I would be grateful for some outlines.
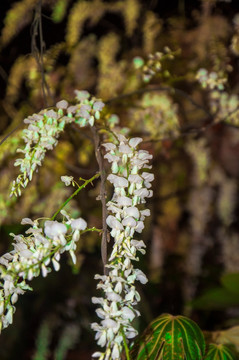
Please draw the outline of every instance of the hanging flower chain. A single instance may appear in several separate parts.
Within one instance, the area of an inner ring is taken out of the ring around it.
[[[18,296],[24,294],[26,290],[32,290],[26,282],[31,280],[39,275],[41,271],[43,278],[52,270],[48,266],[51,262],[57,272],[60,268],[59,261],[62,253],[68,250],[75,265],[76,257],[74,252],[76,249],[76,243],[80,237],[80,233],[93,230],[87,228],[87,224],[85,220],[81,218],[75,219],[71,219],[65,211],[61,211],[67,221],[62,222],[47,220],[44,224],[44,231],[39,225],[38,220],[33,221],[28,218],[23,219],[21,224],[28,224],[32,226],[26,231],[26,236],[12,234],[14,241],[13,245],[15,249],[0,257],[0,273],[1,277],[0,288],[0,331],[12,323],[13,314],[15,310],[14,304],[18,301]]]
[[[108,269],[108,275],[96,275],[95,279],[100,280],[96,288],[103,290],[104,297],[92,297],[92,303],[101,305],[95,310],[100,319],[100,323],[92,323],[92,329],[96,331],[95,337],[99,346],[106,347],[105,352],[95,352],[92,356],[101,360],[109,360],[107,359],[119,360],[123,347],[123,343],[137,335],[137,332],[131,324],[134,318],[140,315],[139,311],[133,308],[140,300],[140,296],[135,287],[135,279],[144,284],[148,281],[144,273],[140,270],[133,267],[132,261],[139,261],[137,255],[137,251],[143,254],[145,245],[143,241],[134,239],[134,232],[141,233],[144,227],[144,221],[145,217],[150,215],[150,209],[140,210],[139,205],[145,203],[145,199],[152,196],[151,183],[154,179],[154,175],[148,172],[144,172],[143,169],[152,167],[147,164],[152,157],[146,150],[137,150],[137,146],[143,140],[140,138],[132,138],[129,140],[122,135],[118,135],[119,144],[106,143],[104,146],[107,152],[105,157],[111,164],[112,174],[108,175],[108,180],[114,185],[114,193],[112,199],[107,203],[107,207],[110,214],[107,218],[107,224],[111,229],[111,235],[114,239],[114,243],[112,252],[109,258]]]
[[[28,128],[23,130],[23,138],[26,144],[24,149],[19,149],[16,151],[24,154],[24,158],[20,158],[16,160],[14,166],[20,166],[20,174],[13,183],[10,196],[14,195],[16,196],[21,195],[21,187],[25,188],[32,179],[33,174],[42,163],[44,159],[47,150],[52,150],[57,145],[60,134],[64,131],[65,125],[74,122],[81,127],[84,127],[88,125],[93,126],[95,121],[96,120],[100,119],[100,112],[104,106],[103,102],[94,98],[95,97],[90,98],[90,94],[86,91],[81,91],[75,90],[77,105],[70,106],[66,100],[59,101],[56,105],[56,110],[52,109],[41,110],[40,113],[32,115],[25,119],[23,123],[28,124]]]

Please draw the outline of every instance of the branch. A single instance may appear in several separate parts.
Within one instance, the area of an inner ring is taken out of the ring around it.
[[[46,91],[49,98],[50,97],[51,97],[54,103],[54,100],[51,93],[48,85],[45,78],[44,69],[44,60],[43,62],[44,46],[43,34],[42,25],[42,0],[39,0],[35,8],[35,14],[34,19],[31,26],[32,35],[31,42],[31,48],[32,54],[35,59],[37,63],[40,74],[41,74],[42,88],[44,102],[48,108],[49,105],[47,100]],[[40,52],[37,46],[37,41],[36,41],[38,34],[39,33],[40,48]]]
[[[201,110],[208,116],[211,118],[212,116],[209,111],[204,108],[204,107],[197,103],[184,91],[180,89],[174,88],[167,86],[155,86],[157,87],[144,88],[128,93],[117,96],[106,101],[105,104],[109,105],[113,102],[128,98],[129,97],[149,92],[160,91],[166,91],[177,94],[185,98],[186,99],[193,105],[197,108]]]
[[[65,201],[52,217],[51,220],[54,220],[56,217],[64,207],[68,204],[70,200],[78,194],[80,190],[82,190],[84,188],[95,179],[99,177],[101,175],[98,173],[92,177],[84,182],[83,185],[79,186],[79,188]]]
[[[96,128],[97,127],[92,127],[92,131],[94,139],[95,151],[96,159],[99,166],[99,170],[101,179],[100,194],[100,198],[102,205],[102,225],[103,233],[102,231],[101,251],[101,255],[103,264],[104,272],[105,276],[107,274],[107,270],[106,266],[107,262],[107,242],[108,234],[106,220],[107,216],[106,197],[106,191],[105,187],[106,179],[106,173],[104,168],[103,159],[100,148],[100,137]]]

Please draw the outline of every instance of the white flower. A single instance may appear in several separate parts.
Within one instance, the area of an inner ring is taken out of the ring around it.
[[[111,319],[106,319],[101,322],[103,326],[107,328],[110,328],[114,329],[118,327],[118,326],[117,322]]]
[[[124,154],[132,154],[132,150],[129,146],[125,144],[121,144],[119,147],[119,151]]]
[[[67,228],[64,224],[60,223],[57,221],[46,221],[44,231],[46,236],[53,239],[53,238],[58,236],[62,234],[62,235],[66,234],[67,230]]]
[[[122,225],[124,226],[135,227],[137,223],[135,219],[132,217],[127,217],[122,220]]]
[[[73,177],[71,176],[61,176],[61,181],[65,183],[66,186],[68,186],[72,183],[73,179]]]
[[[93,109],[96,111],[101,111],[105,105],[102,101],[96,101],[93,106]]]
[[[142,284],[146,284],[148,281],[148,280],[145,274],[139,269],[135,269],[136,277],[136,279],[142,283]]]
[[[79,101],[87,99],[91,96],[90,95],[88,91],[84,90],[78,91],[80,90],[75,90],[76,97]]]
[[[108,153],[104,155],[104,158],[108,160],[108,162],[115,162],[117,165],[117,161],[120,159],[119,156],[113,155],[115,154]]]
[[[107,339],[107,332],[105,331],[104,330],[101,334],[101,335],[98,340],[97,343],[99,346],[104,347],[106,343]]]
[[[109,215],[106,220],[107,225],[112,228],[118,230],[123,230],[123,225],[120,223],[121,222],[114,217],[115,216]]]
[[[128,178],[128,179],[130,183],[134,183],[141,184],[143,181],[142,177],[137,174],[130,174]]]
[[[140,175],[144,178],[144,180],[148,182],[152,182],[154,179],[154,174],[146,172],[144,172]]]
[[[139,143],[143,141],[143,139],[138,137],[134,137],[136,138],[131,138],[129,141],[129,145],[134,148],[135,148],[137,147]]]
[[[74,230],[85,230],[87,227],[87,222],[82,218],[77,218],[79,219],[74,219],[71,223],[71,228]]]
[[[106,296],[109,301],[111,301],[120,302],[122,299],[120,295],[119,295],[115,292],[110,292],[106,293]]]
[[[68,105],[68,102],[66,100],[62,100],[56,103],[56,107],[60,109],[67,109]]]
[[[122,177],[115,175],[112,174],[107,177],[107,179],[116,187],[123,187],[123,188],[128,186],[128,180],[123,177]]]
[[[107,151],[111,151],[115,149],[116,149],[116,145],[112,143],[105,143],[101,145],[104,146]]]
[[[118,360],[120,359],[120,355],[119,346],[116,342],[113,347],[112,354],[111,353],[112,359],[113,360]]]
[[[132,204],[132,199],[128,197],[124,196],[120,196],[116,198],[117,204],[120,206],[131,206]]]
[[[125,319],[129,319],[131,321],[135,318],[135,314],[131,309],[126,306],[125,305],[122,309],[122,317]]]
[[[22,226],[23,225],[29,224],[33,226],[34,224],[34,222],[29,218],[23,218],[21,222]]]
[[[136,219],[138,219],[140,215],[138,208],[134,207],[129,207],[125,209],[124,212],[126,216],[132,216]]]
[[[100,357],[104,355],[102,352],[96,352],[94,353],[93,353],[92,357],[95,358]]]

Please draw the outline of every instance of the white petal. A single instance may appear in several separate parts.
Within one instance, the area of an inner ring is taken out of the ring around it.
[[[144,171],[141,175],[144,179],[144,180],[148,182],[152,182],[154,179],[154,174],[145,172]]]
[[[122,300],[121,296],[114,292],[110,292],[106,293],[106,296],[109,301],[120,302]]]
[[[116,147],[116,145],[112,143],[105,143],[101,145],[104,146],[106,150],[110,151],[115,149]]]
[[[121,206],[131,206],[132,204],[132,199],[128,197],[124,196],[121,196],[116,199],[118,205]]]
[[[92,357],[95,358],[100,357],[105,354],[100,352],[96,352],[94,353],[93,353]]]
[[[122,230],[123,230],[123,226],[114,216],[110,215],[109,215],[106,220],[107,225],[113,229]]]
[[[142,283],[142,284],[146,284],[148,281],[147,277],[146,276],[141,270],[137,269],[135,271],[136,275],[136,279]]]
[[[118,326],[117,322],[111,319],[106,319],[101,322],[104,327],[109,328],[116,328]]]
[[[123,226],[135,227],[137,223],[133,217],[126,217],[128,218],[124,218],[122,221]]]
[[[71,222],[71,226],[73,230],[85,230],[87,226],[87,222],[82,218],[77,218],[79,219],[76,219]]]
[[[139,143],[143,141],[143,139],[138,137],[134,137],[136,138],[131,138],[129,141],[129,145],[134,148],[136,148]]]
[[[97,342],[97,343],[99,346],[104,347],[106,343],[106,331],[103,331],[102,334]]]
[[[33,226],[34,224],[34,222],[29,218],[23,218],[21,222],[22,225],[29,224]]]
[[[139,210],[135,207],[127,207],[129,208],[125,209],[125,212],[126,216],[131,216],[135,218],[136,219],[138,219],[140,215],[139,212]]]

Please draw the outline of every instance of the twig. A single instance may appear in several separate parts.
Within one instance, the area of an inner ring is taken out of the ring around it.
[[[51,220],[54,220],[56,217],[60,212],[69,202],[72,198],[76,196],[79,192],[80,191],[87,186],[87,185],[100,176],[99,172],[92,177],[84,182],[83,185],[79,186],[79,188],[67,199],[55,213],[52,217]]]
[[[12,134],[22,126],[22,124],[20,124],[17,126],[3,138],[0,142],[0,147]]]
[[[108,234],[106,221],[107,217],[106,196],[106,191],[105,187],[106,179],[106,173],[104,168],[103,159],[100,148],[100,137],[96,128],[97,127],[92,127],[92,131],[94,139],[95,148],[95,152],[97,163],[98,163],[101,180],[100,193],[100,198],[102,205],[102,227],[103,231],[102,234],[101,249],[101,253],[103,265],[104,274],[106,275],[108,271],[107,270],[106,266],[107,262],[107,242]]]
[[[185,98],[186,99],[193,105],[197,108],[203,111],[207,116],[212,117],[209,111],[204,108],[204,107],[197,103],[184,91],[180,89],[167,86],[155,86],[157,87],[142,88],[129,93],[123,94],[120,95],[110,99],[105,102],[108,106],[109,105],[113,102],[120,101],[118,100],[126,99],[129,97],[136,95],[142,94],[148,92],[162,91],[166,91],[177,94]]]
[[[31,28],[32,32],[31,45],[31,49],[32,53],[36,60],[40,74],[41,74],[42,88],[44,102],[48,108],[49,105],[47,100],[46,91],[47,91],[48,98],[49,97],[51,97],[53,102],[55,101],[54,100],[50,91],[49,87],[45,78],[44,69],[44,60],[43,62],[44,46],[43,34],[42,23],[42,0],[39,0],[35,8],[35,15]],[[36,40],[38,35],[39,32],[40,47],[40,51],[39,51]]]

